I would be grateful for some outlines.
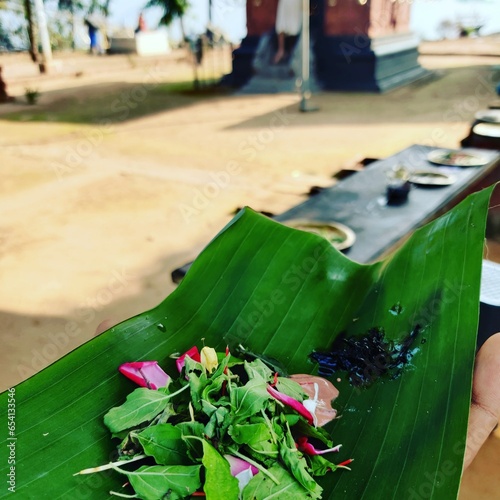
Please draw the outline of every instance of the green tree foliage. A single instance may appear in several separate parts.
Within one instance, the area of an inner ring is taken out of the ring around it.
[[[27,23],[27,29],[30,47],[29,52],[33,62],[38,62],[37,34],[36,31],[36,25],[34,17],[34,10],[32,4],[32,0],[0,0],[0,11],[3,10],[23,14]]]
[[[11,44],[10,40],[9,35],[5,29],[2,24],[2,20],[0,18],[0,50],[5,47],[5,48],[9,49],[11,48]]]
[[[107,16],[109,15],[109,9],[111,0],[90,0],[89,2],[85,2],[80,0],[58,0],[58,9],[72,13],[83,12],[81,13],[89,14],[97,12]]]
[[[23,2],[20,0],[0,0],[0,10],[7,10],[17,12],[22,12],[22,6]]]
[[[83,10],[85,6],[84,3],[78,0],[58,0],[58,6],[59,10],[67,11],[71,13],[74,13]]]
[[[95,12],[100,13],[107,17],[109,14],[109,9],[111,1],[112,0],[91,0],[88,9],[89,13],[93,13]]]
[[[167,26],[171,24],[176,18],[182,18],[186,12],[189,6],[188,0],[148,0],[148,1],[145,7],[147,8],[156,7],[160,7],[163,11],[160,23]]]

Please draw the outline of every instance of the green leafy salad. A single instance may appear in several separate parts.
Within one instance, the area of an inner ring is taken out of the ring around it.
[[[318,382],[330,383],[318,377],[300,376],[295,379],[281,376],[260,358],[248,359],[232,357],[228,349],[222,354],[206,346],[200,352],[195,346],[176,360],[179,377],[173,380],[155,361],[127,363],[119,367],[120,372],[141,386],[133,391],[122,405],[111,409],[103,418],[114,438],[120,438],[117,461],[102,466],[83,470],[77,474],[87,474],[112,469],[128,478],[123,490],[110,492],[118,497],[151,500],[204,497],[208,499],[245,500],[321,498],[323,489],[314,479],[342,468],[347,469],[351,458],[335,464],[330,457],[340,449],[340,445],[334,446],[328,433],[319,425],[318,412],[325,402],[318,398]]]

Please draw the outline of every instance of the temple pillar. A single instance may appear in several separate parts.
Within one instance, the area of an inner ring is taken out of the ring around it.
[[[411,4],[404,0],[325,0],[324,10],[324,27],[323,36],[316,46],[317,52],[317,74],[325,89],[338,90],[371,91],[384,91],[410,82],[428,74],[418,63],[418,38],[410,32],[409,25]]]

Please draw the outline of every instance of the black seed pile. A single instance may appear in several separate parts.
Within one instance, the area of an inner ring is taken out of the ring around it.
[[[412,358],[415,351],[412,347],[416,338],[422,329],[420,325],[416,325],[411,332],[399,342],[387,340],[384,329],[379,327],[370,328],[364,335],[353,337],[346,337],[345,333],[338,336],[329,352],[313,352],[310,357],[319,364],[319,375],[329,377],[341,371],[347,372],[349,382],[354,386],[368,386],[381,377],[392,379],[398,377],[403,369]]]

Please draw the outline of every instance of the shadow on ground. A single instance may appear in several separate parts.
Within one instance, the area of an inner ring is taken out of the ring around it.
[[[320,107],[318,113],[299,113],[297,104],[246,120],[226,128],[226,130],[236,130],[261,128],[267,123],[274,124],[277,114],[284,115],[287,126],[358,125],[384,123],[420,123],[470,121],[477,110],[487,106],[488,102],[495,98],[494,83],[500,74],[495,66],[472,66],[434,70],[431,76],[383,94],[324,92],[313,96],[312,102]],[[124,123],[135,119],[192,106],[200,102],[231,95],[231,90],[210,85],[195,90],[192,80],[172,83],[152,84],[115,82],[103,84],[96,84],[46,92],[40,98],[39,104],[31,107],[21,103],[9,106],[10,112],[6,110],[0,116],[1,120],[19,122],[51,122],[83,124]],[[249,100],[260,97],[248,95]]]
[[[1,120],[20,122],[61,122],[79,124],[121,123],[151,115],[190,106],[204,100],[221,96],[230,93],[225,89],[215,87],[211,85],[195,89],[191,80],[182,82],[153,84],[116,82],[101,84],[96,84],[46,92],[40,95],[38,105],[28,106],[19,100],[17,104],[8,105],[11,111],[0,115]],[[16,107],[22,108],[17,111]]]
[[[473,119],[474,113],[496,98],[494,89],[495,83],[500,76],[500,70],[494,66],[473,66],[433,70],[430,76],[386,93],[323,92],[312,96],[311,103],[319,107],[318,112],[300,113],[298,109],[298,103],[264,115],[257,116],[227,128],[227,130],[250,129],[262,128],[267,122],[272,128],[279,116],[282,121],[286,120],[286,126],[293,126],[365,125],[383,123],[401,123],[466,122]]]

